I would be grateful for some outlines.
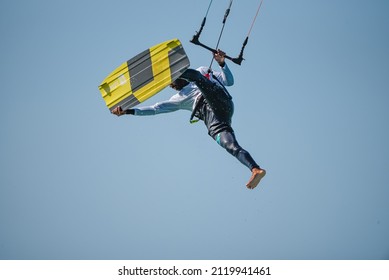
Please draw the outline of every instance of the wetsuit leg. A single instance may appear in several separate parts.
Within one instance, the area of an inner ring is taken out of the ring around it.
[[[220,133],[215,137],[216,142],[225,149],[231,154],[235,157],[243,164],[249,168],[251,171],[254,167],[259,168],[259,166],[254,160],[249,153],[245,150],[239,145],[233,132],[225,131],[224,131]]]
[[[227,90],[217,85],[210,81],[199,72],[193,69],[187,69],[181,77],[195,83],[202,93],[208,104],[212,110],[210,112],[206,112],[207,115],[204,121],[208,127],[209,133],[217,142],[221,146],[228,152],[238,159],[239,161],[251,170],[255,167],[259,169],[259,165],[254,160],[249,153],[238,144],[231,126],[231,120],[233,113],[233,104],[232,99]],[[215,135],[213,127],[218,127],[218,124],[222,124],[221,128],[223,131]]]
[[[226,90],[212,82],[201,74],[199,71],[192,69],[187,69],[180,78],[182,78],[195,83],[200,90],[215,114],[220,118],[224,120],[230,120],[233,113],[233,106],[230,95]]]

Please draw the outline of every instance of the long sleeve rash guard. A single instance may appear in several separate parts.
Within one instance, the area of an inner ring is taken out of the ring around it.
[[[193,83],[189,83],[188,85],[183,88],[176,94],[172,96],[169,100],[161,102],[156,103],[155,105],[136,108],[134,108],[134,115],[142,116],[173,112],[179,110],[185,110],[192,111],[195,106],[197,100],[201,93],[197,86]],[[234,79],[232,74],[230,70],[226,64],[221,68],[221,72],[212,72],[224,86],[232,86],[234,83]],[[195,69],[205,76],[208,72],[208,67],[201,66],[197,69]],[[211,74],[210,79],[213,83],[219,84],[213,78]]]

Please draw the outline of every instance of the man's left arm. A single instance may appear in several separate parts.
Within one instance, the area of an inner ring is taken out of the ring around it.
[[[221,69],[221,72],[217,73],[215,73],[218,79],[222,81],[225,86],[232,86],[234,83],[234,78],[232,73],[227,65],[225,61],[225,54],[223,51],[219,50],[218,51],[218,52],[214,54],[214,58],[215,60],[219,65]]]

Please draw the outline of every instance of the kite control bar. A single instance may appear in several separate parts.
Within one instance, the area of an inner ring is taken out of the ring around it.
[[[204,44],[199,41],[199,37],[200,33],[197,33],[197,34],[193,36],[192,40],[189,41],[194,44],[202,47],[214,53],[217,53],[217,50],[208,46]],[[226,58],[239,65],[241,65],[242,61],[244,60],[243,57],[243,49],[244,51],[245,43],[244,46],[243,46],[239,56],[237,58],[233,58],[227,55],[225,55],[225,59]],[[246,38],[245,42],[247,45],[248,38]]]
[[[230,0],[229,6],[226,11],[224,16],[222,29],[220,33],[216,48],[212,48],[200,42],[199,39],[201,33],[204,27],[209,10],[213,0],[211,0],[209,5],[205,16],[201,24],[201,26],[199,30],[193,37],[190,41],[190,42],[194,44],[202,47],[214,53],[217,53],[217,49],[223,32],[226,20],[229,14],[230,10],[233,0]],[[224,57],[239,65],[241,65],[242,61],[244,60],[243,56],[244,50],[248,42],[249,37],[252,29],[262,5],[263,0],[261,0],[259,6],[258,6],[256,14],[253,20],[250,28],[246,38],[243,43],[241,50],[238,56],[239,57],[233,58],[227,55]]]
[[[212,0],[211,0],[206,14],[201,24],[199,31],[195,34],[190,42],[196,45],[198,45],[214,53],[217,53],[217,49],[220,42],[221,37],[224,30],[224,28],[228,15],[229,15],[233,0],[230,0],[230,2],[228,8],[226,9],[222,24],[223,24],[222,27],[217,44],[216,49],[210,47],[200,42],[199,39],[201,33],[205,24],[207,15],[209,11],[210,7],[212,3]],[[243,60],[243,55],[244,45],[239,56],[237,58],[233,58],[225,54],[225,58],[229,59],[230,60],[239,65],[241,65],[241,64]],[[247,45],[247,41],[248,37],[245,41]]]

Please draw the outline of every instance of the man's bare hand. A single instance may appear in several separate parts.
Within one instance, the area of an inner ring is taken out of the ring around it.
[[[125,110],[124,112],[120,106],[117,107],[110,112],[115,115],[120,116],[125,114]]]
[[[214,53],[214,58],[218,63],[220,66],[224,66],[225,62],[225,57],[226,53],[219,49],[218,49],[216,53]]]

